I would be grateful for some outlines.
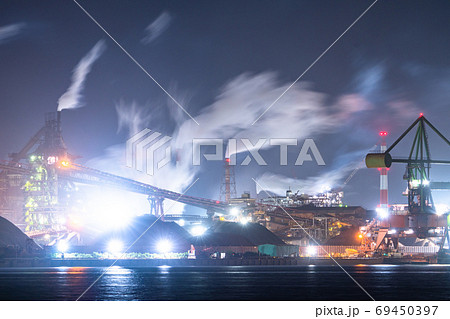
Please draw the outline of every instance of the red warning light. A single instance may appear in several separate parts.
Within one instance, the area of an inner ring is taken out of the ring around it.
[[[419,117],[423,117],[423,113],[421,113],[420,112]]]
[[[230,158],[226,158],[225,161],[229,163],[230,162]]]
[[[379,135],[382,136],[387,136],[387,132],[385,131],[380,131]]]

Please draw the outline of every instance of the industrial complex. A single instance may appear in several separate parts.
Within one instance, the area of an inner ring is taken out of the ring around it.
[[[367,154],[366,166],[380,171],[380,205],[375,211],[359,206],[346,206],[342,189],[327,190],[318,194],[304,194],[288,189],[285,196],[268,195],[258,199],[252,198],[249,192],[236,197],[236,184],[233,166],[228,158],[224,161],[223,180],[220,184],[221,196],[219,200],[189,196],[123,177],[80,165],[65,143],[62,134],[61,111],[46,114],[44,124],[26,145],[0,164],[0,258],[9,265],[13,258],[39,257],[43,260],[58,260],[66,262],[113,259],[140,260],[184,260],[189,263],[207,261],[257,264],[321,262],[334,259],[355,260],[359,263],[391,262],[400,263],[435,263],[447,258],[449,239],[449,212],[436,207],[432,197],[432,189],[450,189],[449,182],[433,182],[430,178],[430,170],[434,164],[450,164],[449,160],[431,159],[428,132],[435,134],[450,147],[450,142],[421,114],[407,130],[388,148],[385,140],[387,132],[380,132],[379,152]],[[148,199],[148,214],[133,217],[126,227],[94,228],[84,222],[86,216],[95,215],[97,211],[85,208],[79,190],[84,188],[100,188],[135,193]],[[390,204],[388,200],[388,169],[392,165],[406,164],[407,205]],[[165,214],[163,203],[166,199],[204,209],[205,215]],[[393,158],[389,152],[410,132],[415,132],[410,153],[401,158]]]

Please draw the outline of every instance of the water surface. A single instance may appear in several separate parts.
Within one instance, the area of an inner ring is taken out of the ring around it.
[[[83,296],[82,300],[369,300],[368,296],[337,266],[237,266],[215,267],[163,267],[131,268],[114,267],[108,270],[94,286]],[[450,265],[359,265],[344,268],[356,280],[377,300],[450,300]],[[0,268],[0,300],[75,300],[108,268],[94,267],[57,267],[53,268]]]

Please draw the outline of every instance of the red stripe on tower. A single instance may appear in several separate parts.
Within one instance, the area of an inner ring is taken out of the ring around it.
[[[388,169],[386,168],[381,168],[380,171],[380,208],[386,209],[387,212],[388,210],[388,180],[387,173]],[[386,131],[382,131],[378,134],[380,135],[382,139],[381,146],[381,152],[383,153],[387,150],[386,139],[387,133]]]

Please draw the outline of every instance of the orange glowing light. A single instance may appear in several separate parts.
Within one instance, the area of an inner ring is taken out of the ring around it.
[[[364,235],[360,234],[359,233],[358,238],[362,239],[364,237],[362,236]]]
[[[70,163],[69,161],[65,160],[64,160],[60,162],[61,166],[64,167],[69,167]]]
[[[73,216],[68,216],[68,219],[66,225],[70,230],[77,231],[81,231],[83,227],[83,224],[79,217]]]

